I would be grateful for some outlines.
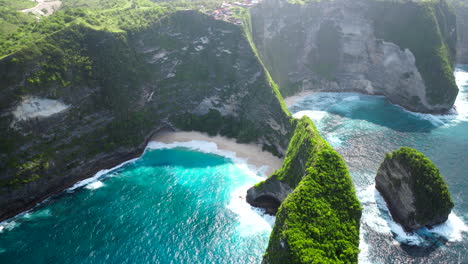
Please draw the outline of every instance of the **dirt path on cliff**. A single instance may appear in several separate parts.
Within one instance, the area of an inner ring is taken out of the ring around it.
[[[51,15],[58,10],[62,4],[62,2],[60,1],[39,0],[38,0],[33,1],[38,3],[35,7],[27,9],[21,10],[21,12],[26,13],[30,13],[34,14],[38,19],[42,16],[47,16]]]

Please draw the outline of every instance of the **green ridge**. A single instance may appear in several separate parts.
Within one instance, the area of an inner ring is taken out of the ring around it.
[[[264,259],[268,263],[357,263],[361,209],[351,178],[343,160],[337,152],[331,148],[327,142],[321,138],[318,132],[310,119],[305,117],[298,121],[286,155],[283,167],[272,175],[296,188],[280,206]]]

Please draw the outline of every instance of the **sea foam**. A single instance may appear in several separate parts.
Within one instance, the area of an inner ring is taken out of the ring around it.
[[[377,190],[376,190],[374,185],[371,185],[358,191],[358,196],[363,206],[362,223],[374,231],[383,234],[391,235],[400,243],[417,246],[427,246],[431,244],[435,238],[442,237],[451,242],[460,241],[463,239],[463,232],[468,232],[468,226],[464,223],[462,219],[453,212],[450,214],[447,221],[430,229],[424,228],[419,229],[412,232],[406,232],[401,225],[394,221],[383,198]]]
[[[247,236],[253,233],[261,232],[265,230],[271,231],[272,223],[274,223],[275,217],[264,214],[247,203],[245,196],[251,185],[249,184],[241,187],[235,190],[231,193],[231,199],[227,207],[230,210],[239,217],[239,224],[238,228],[239,232],[242,236]],[[216,143],[207,141],[193,140],[192,141],[167,143],[152,141],[147,144],[147,149],[168,149],[181,147],[204,153],[207,153],[225,157],[229,159],[248,176],[259,182],[265,179],[266,166],[259,167],[246,163],[249,161],[243,158],[237,157],[235,152],[226,150],[219,149]]]
[[[98,171],[94,176],[83,180],[76,183],[71,187],[66,190],[66,191],[70,192],[75,190],[76,189],[81,187],[86,186],[87,189],[97,189],[104,186],[104,184],[98,180],[100,179],[104,176],[110,172],[122,167],[123,166],[127,164],[132,163],[139,159],[140,158],[136,158],[124,162],[112,168]]]

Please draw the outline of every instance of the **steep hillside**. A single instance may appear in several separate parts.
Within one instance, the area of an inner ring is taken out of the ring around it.
[[[275,204],[279,207],[275,224],[265,256],[263,263],[357,263],[359,239],[359,226],[361,214],[361,208],[356,196],[353,183],[343,160],[321,137],[309,118],[305,117],[296,122],[294,134],[290,142],[282,168],[265,181],[251,188],[248,192],[248,201],[257,206],[272,208]]]
[[[458,92],[452,73],[452,64],[454,59],[456,39],[455,18],[453,12],[444,1],[425,2],[360,0],[356,1],[341,0],[333,1],[308,1],[308,3],[291,3],[284,0],[270,0],[252,8],[251,13],[252,37],[263,61],[285,96],[304,90],[327,91],[356,91],[364,93],[384,95],[391,101],[413,111],[424,112],[444,112],[452,107]]]
[[[457,63],[464,64],[468,64],[468,0],[450,0],[449,2],[451,3],[454,9],[457,16],[457,31],[458,35],[457,46]]]
[[[147,139],[161,127],[174,127],[186,130],[195,130],[232,137],[241,142],[257,142],[276,155],[283,155],[290,137],[291,125],[280,95],[250,47],[241,27],[217,20],[196,11],[170,11],[141,9],[135,16],[158,22],[115,30],[83,23],[73,23],[39,41],[30,44],[0,61],[0,129],[2,136],[0,143],[0,219],[5,219],[103,168],[107,168],[140,154]]]

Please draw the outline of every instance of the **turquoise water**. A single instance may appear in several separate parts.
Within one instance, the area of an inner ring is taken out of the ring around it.
[[[0,224],[0,263],[253,263],[259,263],[267,245],[271,227],[267,221],[248,206],[244,199],[246,189],[261,179],[241,161],[227,157],[208,143],[193,142],[184,147],[166,148],[148,149],[142,157],[105,174],[100,178],[81,183],[82,187],[70,190],[41,204],[32,211]],[[456,103],[458,113],[445,116],[414,114],[391,104],[385,98],[351,93],[318,93],[308,96],[289,109],[297,116],[308,115],[314,120],[323,136],[343,155],[351,171],[360,200],[364,208],[361,227],[360,263],[468,263],[468,192],[468,154],[468,66],[459,66],[455,74],[461,91]],[[401,146],[414,147],[425,153],[440,169],[448,184],[456,205],[448,222],[431,230],[423,229],[411,234],[406,233],[392,220],[382,199],[374,187],[374,176],[385,153]],[[194,149],[218,154],[203,153]]]
[[[349,168],[358,192],[358,196],[364,208],[362,220],[360,263],[468,263],[468,188],[468,66],[458,66],[455,73],[460,92],[456,102],[458,114],[441,116],[412,113],[390,103],[383,97],[363,95],[355,93],[318,93],[307,96],[289,108],[296,117],[307,115],[314,120],[320,132],[345,159]],[[400,226],[393,221],[383,200],[374,187],[374,178],[378,168],[386,153],[394,150],[402,146],[413,147],[423,152],[439,167],[448,184],[455,202],[455,208],[448,221],[432,230],[422,229],[410,234],[404,232]]]
[[[30,212],[2,224],[0,235],[0,263],[259,263],[266,247],[271,229],[270,225],[258,214],[253,211],[240,196],[245,195],[246,189],[262,179],[243,165],[235,163],[229,158],[178,147],[170,149],[148,149],[141,158],[127,164],[80,188],[68,191],[42,204]]]

